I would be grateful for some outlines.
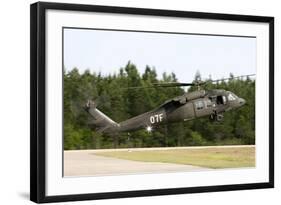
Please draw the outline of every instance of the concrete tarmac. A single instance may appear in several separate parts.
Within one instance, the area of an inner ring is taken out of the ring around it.
[[[170,163],[150,162],[143,162],[128,160],[106,157],[96,155],[94,154],[98,152],[103,150],[79,150],[75,151],[64,151],[64,177],[73,176],[97,176],[112,175],[133,174],[156,173],[178,172],[195,171],[199,171],[208,170],[208,168],[201,167],[189,165],[174,164]]]

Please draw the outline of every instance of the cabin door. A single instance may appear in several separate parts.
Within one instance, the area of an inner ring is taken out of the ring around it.
[[[197,117],[207,116],[212,114],[213,113],[213,109],[216,105],[215,106],[215,102],[213,102],[209,99],[207,98],[203,98],[205,99],[200,99],[195,101],[194,104],[194,108],[196,116]]]

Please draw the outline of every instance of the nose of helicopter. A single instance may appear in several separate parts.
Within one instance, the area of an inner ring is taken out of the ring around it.
[[[245,104],[246,102],[246,100],[242,98],[239,98],[238,103],[239,101],[239,106],[241,106]]]

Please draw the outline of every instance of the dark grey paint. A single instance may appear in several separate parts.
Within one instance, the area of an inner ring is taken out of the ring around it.
[[[229,91],[221,90],[212,90],[208,91],[202,90],[192,92],[179,96],[167,101],[155,109],[145,113],[139,115],[119,123],[117,123],[112,120],[107,116],[97,109],[95,103],[92,101],[90,101],[86,104],[85,109],[93,118],[93,125],[96,126],[97,130],[102,133],[115,134],[119,132],[128,132],[145,128],[156,127],[161,124],[164,124],[191,120],[196,118],[208,116],[211,119],[219,121],[223,118],[222,113],[242,106],[245,104],[245,100],[236,96]],[[232,100],[229,100],[229,95],[233,96]]]

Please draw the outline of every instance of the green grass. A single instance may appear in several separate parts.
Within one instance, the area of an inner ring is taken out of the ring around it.
[[[147,162],[157,162],[170,163],[191,165],[212,168],[226,168],[249,167],[255,167],[255,147],[236,147],[234,148],[215,148],[193,149],[179,149],[163,150],[135,151],[133,149],[130,153],[128,150],[103,152],[94,153],[97,155],[122,159],[138,161]]]

